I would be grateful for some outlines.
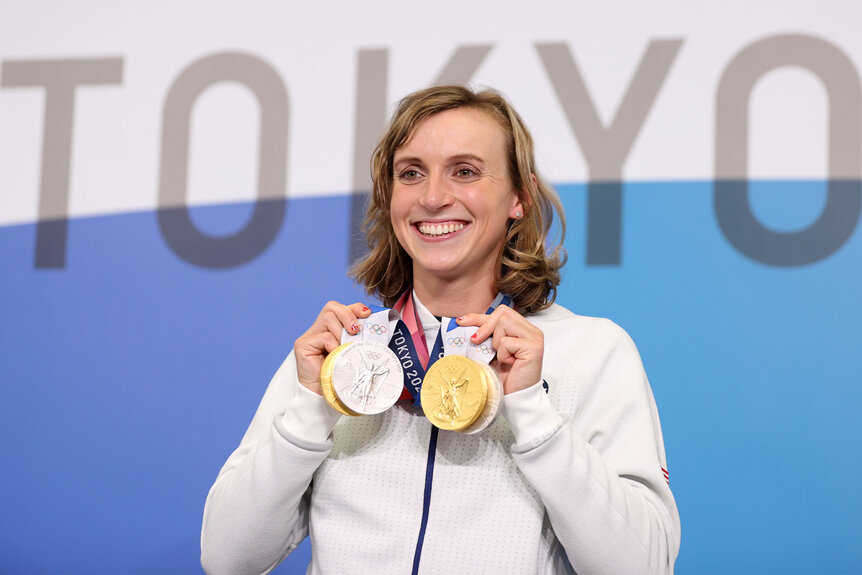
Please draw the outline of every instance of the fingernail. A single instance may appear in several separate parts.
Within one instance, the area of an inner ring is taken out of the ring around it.
[[[357,323],[353,323],[350,327],[351,331],[357,331],[361,328],[360,327]]]
[[[362,311],[369,311],[370,308],[367,307],[363,305],[362,307]]]
[[[477,333],[475,333],[471,335],[471,339],[476,339],[477,335]]]
[[[460,322],[461,321],[463,320],[463,316],[459,316],[455,319]]]

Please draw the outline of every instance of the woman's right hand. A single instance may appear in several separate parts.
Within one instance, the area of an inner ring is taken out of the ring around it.
[[[300,383],[309,389],[321,395],[320,373],[323,362],[327,354],[339,346],[343,328],[352,334],[358,333],[359,327],[357,318],[366,318],[371,314],[371,310],[366,306],[360,303],[356,303],[346,306],[334,301],[329,301],[324,307],[315,321],[307,331],[295,341],[294,348],[298,379]]]

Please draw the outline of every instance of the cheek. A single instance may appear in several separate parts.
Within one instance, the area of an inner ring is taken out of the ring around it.
[[[409,211],[409,203],[405,202],[404,195],[394,191],[390,201],[390,222],[397,238],[403,244],[403,237],[407,223],[407,219]]]
[[[404,216],[403,195],[393,190],[392,197],[391,195],[389,210],[391,223],[392,221],[393,226]]]
[[[508,228],[509,213],[512,203],[512,194],[495,194],[484,192],[471,193],[471,197],[465,198],[464,202],[474,214],[481,214],[486,220],[488,226],[493,229]]]

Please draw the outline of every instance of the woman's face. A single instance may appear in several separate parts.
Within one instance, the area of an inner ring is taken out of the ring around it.
[[[508,173],[506,139],[502,128],[484,112],[467,108],[459,108],[434,114],[418,126],[412,138],[394,154],[394,179],[390,210],[392,224],[398,241],[413,260],[414,281],[418,283],[433,277],[444,280],[471,280],[489,285],[493,280],[498,258],[505,240],[509,220],[523,210]]]

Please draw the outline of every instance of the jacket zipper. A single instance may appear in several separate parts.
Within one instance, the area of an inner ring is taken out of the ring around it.
[[[436,426],[432,426],[429,444],[428,456],[427,460],[421,524],[415,551],[412,571],[412,575],[418,575],[418,571],[428,518],[432,486],[437,441],[439,430]]]

